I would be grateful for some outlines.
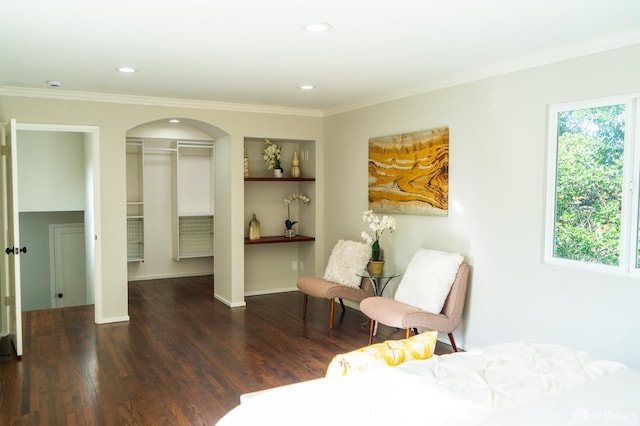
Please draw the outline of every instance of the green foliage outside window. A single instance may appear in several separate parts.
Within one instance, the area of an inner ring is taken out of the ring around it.
[[[621,222],[623,178],[625,114],[625,104],[560,112],[558,116],[558,129],[555,234],[554,257],[607,265],[618,265],[620,260]]]

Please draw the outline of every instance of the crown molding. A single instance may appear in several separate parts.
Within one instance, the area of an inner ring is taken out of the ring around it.
[[[376,105],[387,102],[405,98],[463,84],[481,80],[527,69],[590,55],[629,46],[640,43],[640,27],[632,30],[619,33],[534,54],[480,68],[470,71],[436,79],[421,85],[390,92],[376,96],[365,98],[359,101],[322,111],[325,117]]]
[[[323,117],[322,110],[262,105],[244,104],[186,99],[139,96],[65,90],[57,89],[43,89],[8,86],[0,86],[0,96],[9,96],[39,98],[63,100],[99,102],[167,107],[185,108],[242,112],[293,115],[315,117]]]

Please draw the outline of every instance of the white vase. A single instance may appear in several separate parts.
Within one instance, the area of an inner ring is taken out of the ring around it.
[[[282,178],[283,177],[283,173],[282,169],[274,169],[274,177],[278,178]]]

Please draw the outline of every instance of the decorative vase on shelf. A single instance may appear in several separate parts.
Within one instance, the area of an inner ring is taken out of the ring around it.
[[[244,177],[249,177],[249,162],[247,150],[245,145],[244,150]]]
[[[256,214],[253,214],[253,216],[249,224],[249,240],[259,240],[260,238],[260,223],[256,217]]]
[[[281,168],[278,168],[274,169],[274,177],[278,178],[282,178],[283,176],[283,169]]]
[[[292,161],[292,165],[291,174],[292,178],[299,178],[301,174],[301,171],[299,165],[299,161],[297,151],[294,151],[294,153]]]
[[[287,238],[292,238],[296,236],[296,232],[295,229],[291,228],[285,228],[284,235]]]
[[[374,276],[378,276],[382,274],[384,267],[384,260],[380,260],[376,261],[371,260],[369,263],[369,273]]]

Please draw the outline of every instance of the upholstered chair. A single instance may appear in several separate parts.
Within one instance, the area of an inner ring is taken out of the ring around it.
[[[304,294],[302,316],[306,319],[308,296],[310,296],[329,300],[329,328],[333,328],[335,307],[335,299],[338,299],[344,313],[345,309],[343,299],[359,303],[365,298],[374,296],[375,292],[370,280],[361,278],[358,273],[364,271],[370,258],[371,250],[367,244],[345,240],[339,240],[334,247],[331,254],[323,277],[302,277],[297,282],[297,287]]]
[[[360,310],[370,318],[369,344],[372,344],[376,321],[391,327],[404,329],[406,338],[410,337],[412,329],[416,334],[419,327],[448,334],[453,350],[458,351],[452,332],[458,327],[463,313],[468,285],[469,265],[461,262],[457,267],[457,272],[454,271],[453,278],[441,308],[437,313],[430,312],[420,307],[413,305],[419,303],[419,296],[414,298],[410,305],[406,300],[401,301],[394,299],[382,297],[373,297],[364,299],[360,304]],[[412,284],[405,283],[404,276],[398,287],[396,297],[400,291],[403,285],[420,285],[419,281]],[[411,297],[412,293],[404,291],[405,297]],[[418,271],[424,276],[429,273],[424,270]],[[410,264],[405,274],[409,273]]]
[[[322,278],[312,277],[302,277],[297,282],[297,288],[304,294],[303,299],[302,317],[306,319],[308,296],[325,299],[329,299],[329,328],[333,328],[335,307],[335,299],[339,300],[343,313],[345,310],[343,299],[359,303],[366,298],[374,296],[374,291],[373,287],[368,279],[361,279],[361,287],[354,288],[328,281]]]

